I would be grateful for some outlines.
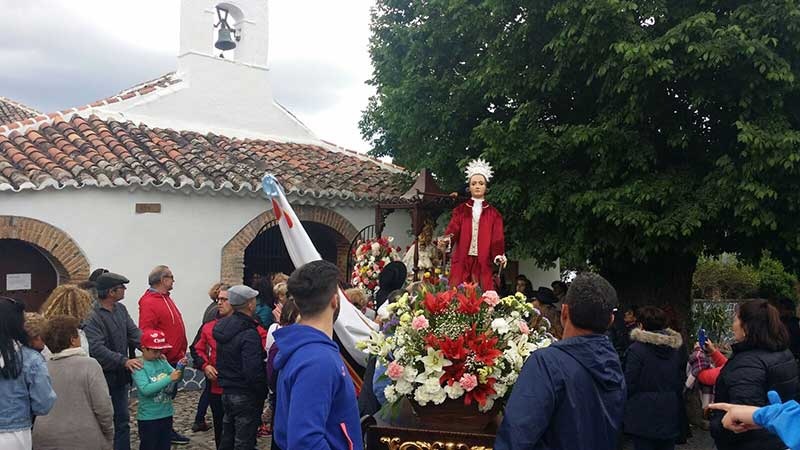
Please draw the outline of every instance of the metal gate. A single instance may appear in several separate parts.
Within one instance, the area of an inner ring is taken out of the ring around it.
[[[346,277],[347,283],[349,287],[352,279],[351,275],[355,264],[355,250],[359,244],[376,237],[375,229],[375,225],[370,225],[363,228],[351,242],[348,252],[348,261]]]
[[[265,224],[259,231],[253,241],[249,244],[245,250],[244,260],[245,264],[244,277],[245,282],[249,281],[254,273],[257,273],[265,275],[279,272],[290,273],[295,269],[292,264],[281,235],[277,220],[273,220]]]

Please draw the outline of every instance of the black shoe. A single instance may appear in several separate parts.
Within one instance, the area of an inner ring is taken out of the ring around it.
[[[172,432],[171,439],[171,443],[177,445],[187,445],[190,441],[191,440],[187,437],[183,436],[179,434],[173,430]]]
[[[211,429],[211,427],[207,422],[203,421],[204,422],[197,422],[193,424],[191,428],[192,432],[203,432],[207,431]]]

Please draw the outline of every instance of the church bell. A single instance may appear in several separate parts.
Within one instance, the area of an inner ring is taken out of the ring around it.
[[[236,42],[234,41],[233,32],[231,29],[225,27],[221,27],[218,32],[218,38],[214,45],[218,49],[224,51],[232,50],[237,46]]]

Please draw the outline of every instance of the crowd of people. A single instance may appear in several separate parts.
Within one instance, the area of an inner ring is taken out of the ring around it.
[[[255,449],[258,435],[272,434],[273,449],[363,448],[361,416],[377,414],[384,402],[385,370],[370,358],[359,393],[332,332],[342,301],[350,301],[359,308],[381,321],[383,308],[416,284],[409,284],[403,263],[386,265],[375,300],[356,290],[348,290],[344,300],[338,294],[339,269],[329,262],[316,261],[299,268],[290,275],[255,276],[248,285],[213,284],[202,324],[190,345],[181,313],[170,295],[176,279],[170,267],[158,265],[148,274],[148,286],[140,297],[138,325],[124,306],[129,279],[100,268],[84,286],[63,285],[55,289],[38,313],[25,313],[23,303],[3,297],[0,304],[0,449],[127,449],[131,447],[129,393],[135,386],[140,449],[167,449],[191,440],[173,430],[174,400],[188,363],[205,374],[205,387],[197,406],[193,431],[209,431],[206,415],[211,408],[214,440],[218,449]],[[555,342],[531,354],[514,386],[497,430],[495,449],[616,449],[626,434],[637,450],[673,448],[687,433],[686,397],[692,393],[700,395],[717,449],[783,449],[800,445],[799,400],[800,328],[791,301],[753,300],[739,305],[733,323],[734,343],[726,356],[711,340],[688,347],[683,335],[669,326],[673,321],[668,312],[655,306],[619,308],[615,289],[599,275],[584,272],[568,284],[561,281],[534,290],[526,276],[517,277],[514,289],[531,299]]]

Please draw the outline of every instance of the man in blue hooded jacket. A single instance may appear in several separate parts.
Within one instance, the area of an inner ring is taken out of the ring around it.
[[[339,348],[333,340],[333,325],[339,312],[340,300],[337,287],[339,272],[336,266],[326,261],[314,261],[295,270],[287,282],[288,293],[292,297],[300,312],[301,319],[297,324],[281,328],[274,333],[275,343],[279,349],[274,362],[274,369],[279,372],[277,384],[275,419],[273,437],[278,447],[283,450],[316,449],[363,450],[360,428],[360,421],[354,385],[342,359]]]
[[[617,303],[617,296],[613,287],[598,274],[586,273],[575,278],[569,288],[562,306],[561,319],[564,328],[563,339],[546,348],[534,352],[525,363],[505,408],[503,421],[496,437],[494,450],[519,449],[556,450],[615,450],[621,427],[626,393],[624,378],[618,355],[608,338],[603,335],[613,320],[613,311]]]

